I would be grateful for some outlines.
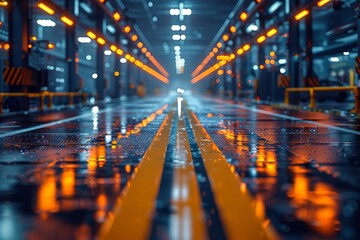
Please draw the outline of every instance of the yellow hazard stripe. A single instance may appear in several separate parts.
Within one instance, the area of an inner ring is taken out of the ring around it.
[[[164,164],[166,151],[174,114],[173,111],[166,116],[155,137],[150,145],[137,169],[133,175],[127,186],[123,191],[120,198],[116,201],[112,216],[103,225],[99,232],[98,239],[147,239],[150,231],[154,213],[155,203],[157,197]]]
[[[186,129],[185,123],[183,119],[179,119],[176,138],[176,149],[174,162],[176,163],[173,172],[173,179],[171,199],[172,208],[176,209],[175,213],[170,217],[169,236],[170,239],[208,239],[205,214],[202,208],[200,191],[197,182],[196,174],[192,160],[191,152]]]
[[[241,180],[239,176],[231,166],[227,162],[225,157],[211,138],[194,113],[188,110],[189,119],[193,129],[196,141],[200,148],[206,171],[210,181],[215,200],[224,229],[227,238],[231,240],[240,239],[279,239],[276,233],[273,229],[269,220],[264,220],[257,218],[254,210],[252,206],[253,200],[249,193],[246,190],[246,185]]]

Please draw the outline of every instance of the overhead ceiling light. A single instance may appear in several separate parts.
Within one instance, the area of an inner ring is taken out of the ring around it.
[[[186,40],[186,35],[182,34],[184,35],[181,35],[181,38],[180,36],[181,40]]]
[[[116,30],[112,25],[107,25],[107,27],[106,27],[109,32],[113,34],[115,34]]]
[[[82,3],[81,1],[80,6],[87,14],[91,14],[92,12],[92,11],[91,7],[87,4],[83,2]]]
[[[86,60],[90,61],[92,59],[91,55],[86,55]]]
[[[177,34],[176,34],[172,36],[172,39],[176,41],[181,39],[181,36]]]
[[[120,63],[126,63],[128,61],[124,58],[121,58],[120,61]]]
[[[179,31],[181,29],[180,25],[172,25],[171,28],[172,31]]]
[[[152,20],[153,22],[157,22],[158,20],[159,19],[155,16],[153,16]]]
[[[174,50],[176,51],[180,50],[180,46],[174,46]]]
[[[186,30],[186,26],[185,25],[181,25],[181,31],[185,31]]]
[[[57,24],[53,21],[49,19],[38,19],[37,22],[37,24],[43,27],[55,27],[56,25]]]
[[[91,41],[92,40],[88,37],[78,37],[78,42],[83,43],[90,43]]]
[[[246,32],[249,33],[254,31],[258,31],[258,26],[253,23],[252,23],[247,27]]]
[[[148,2],[148,6],[149,8],[153,7],[153,2],[151,1]]]
[[[332,57],[328,59],[330,60],[328,61],[333,62],[339,62],[340,61],[339,57]]]
[[[276,1],[276,2],[272,4],[269,8],[268,12],[270,13],[268,14],[273,14],[277,9],[278,11],[278,8],[283,4],[279,1]]]
[[[106,56],[109,56],[113,53],[109,50],[105,50],[104,53]]]
[[[170,9],[170,15],[180,15],[180,10],[178,9]]]

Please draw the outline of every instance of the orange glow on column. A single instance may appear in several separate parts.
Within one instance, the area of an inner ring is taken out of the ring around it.
[[[246,12],[242,12],[239,17],[240,17],[241,20],[244,21],[247,19],[248,15]]]
[[[55,13],[55,11],[51,8],[45,4],[41,2],[37,4],[38,7],[47,13],[51,15],[54,15]]]
[[[147,48],[144,47],[140,50],[144,53],[148,52],[147,51]]]
[[[6,1],[2,1],[4,2],[0,2],[0,7],[4,7],[8,6],[8,2]]]
[[[212,51],[214,52],[212,53],[217,53],[218,51],[218,50],[215,46]]]
[[[223,46],[221,42],[218,42],[217,45],[218,48],[222,48],[222,46]]]
[[[303,10],[297,14],[296,14],[294,18],[296,18],[294,19],[298,21],[300,20],[306,16],[310,13],[309,10],[305,9],[306,10]]]
[[[257,38],[257,42],[260,43],[264,42],[266,39],[267,38],[263,35]]]
[[[65,24],[69,26],[73,26],[74,25],[74,21],[69,18],[65,16],[62,16],[61,19],[61,21],[65,23]]]
[[[317,2],[317,6],[320,7],[324,6],[325,5],[330,2],[332,1],[330,0],[320,0]]]
[[[55,47],[56,46],[52,43],[49,43],[47,46],[48,49],[54,49]]]
[[[235,26],[231,26],[230,28],[230,32],[233,33],[235,33],[237,29],[236,28]]]

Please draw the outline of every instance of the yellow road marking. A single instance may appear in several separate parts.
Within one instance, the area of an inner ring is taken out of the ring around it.
[[[268,220],[262,220],[256,217],[256,215],[252,205],[254,201],[246,190],[246,185],[242,183],[240,177],[231,166],[227,162],[225,157],[217,146],[213,141],[194,113],[190,111],[188,111],[189,120],[193,129],[196,141],[201,151],[201,154],[204,161],[205,168],[210,182],[214,197],[224,229],[227,238],[231,240],[236,239],[243,239],[247,240],[260,239],[279,239]]]
[[[173,180],[171,198],[172,207],[175,209],[175,213],[170,218],[170,227],[169,231],[170,235],[170,239],[208,239],[205,214],[202,208],[200,192],[194,167],[192,160],[191,152],[186,129],[185,123],[183,119],[179,119],[177,130],[175,159],[174,160]]]
[[[165,118],[156,135],[145,154],[142,160],[127,186],[123,191],[120,197],[115,204],[113,212],[107,220],[103,225],[99,232],[98,239],[147,239],[151,229],[156,199],[158,194],[165,158],[166,150],[174,116],[174,112],[170,112]]]

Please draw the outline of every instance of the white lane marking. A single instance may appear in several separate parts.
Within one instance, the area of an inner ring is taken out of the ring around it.
[[[310,124],[315,125],[322,127],[329,128],[335,130],[353,134],[358,135],[360,135],[360,131],[353,130],[345,128],[335,126],[318,122],[301,119],[302,118],[293,117],[286,115],[274,113],[265,110],[261,110],[256,108],[251,108],[243,106],[238,105],[234,105],[238,108],[240,108],[249,111],[260,113],[277,117],[294,121],[302,121],[302,122]]]
[[[80,119],[93,116],[93,113],[87,113],[89,114],[85,114],[74,117],[64,119],[48,123],[39,125],[32,127],[27,128],[9,132],[0,134],[0,139],[3,138],[16,135],[18,134],[22,134],[28,132],[36,130],[53,126],[64,123]],[[105,109],[98,112],[98,114],[100,114],[114,109],[111,108],[109,109]]]

